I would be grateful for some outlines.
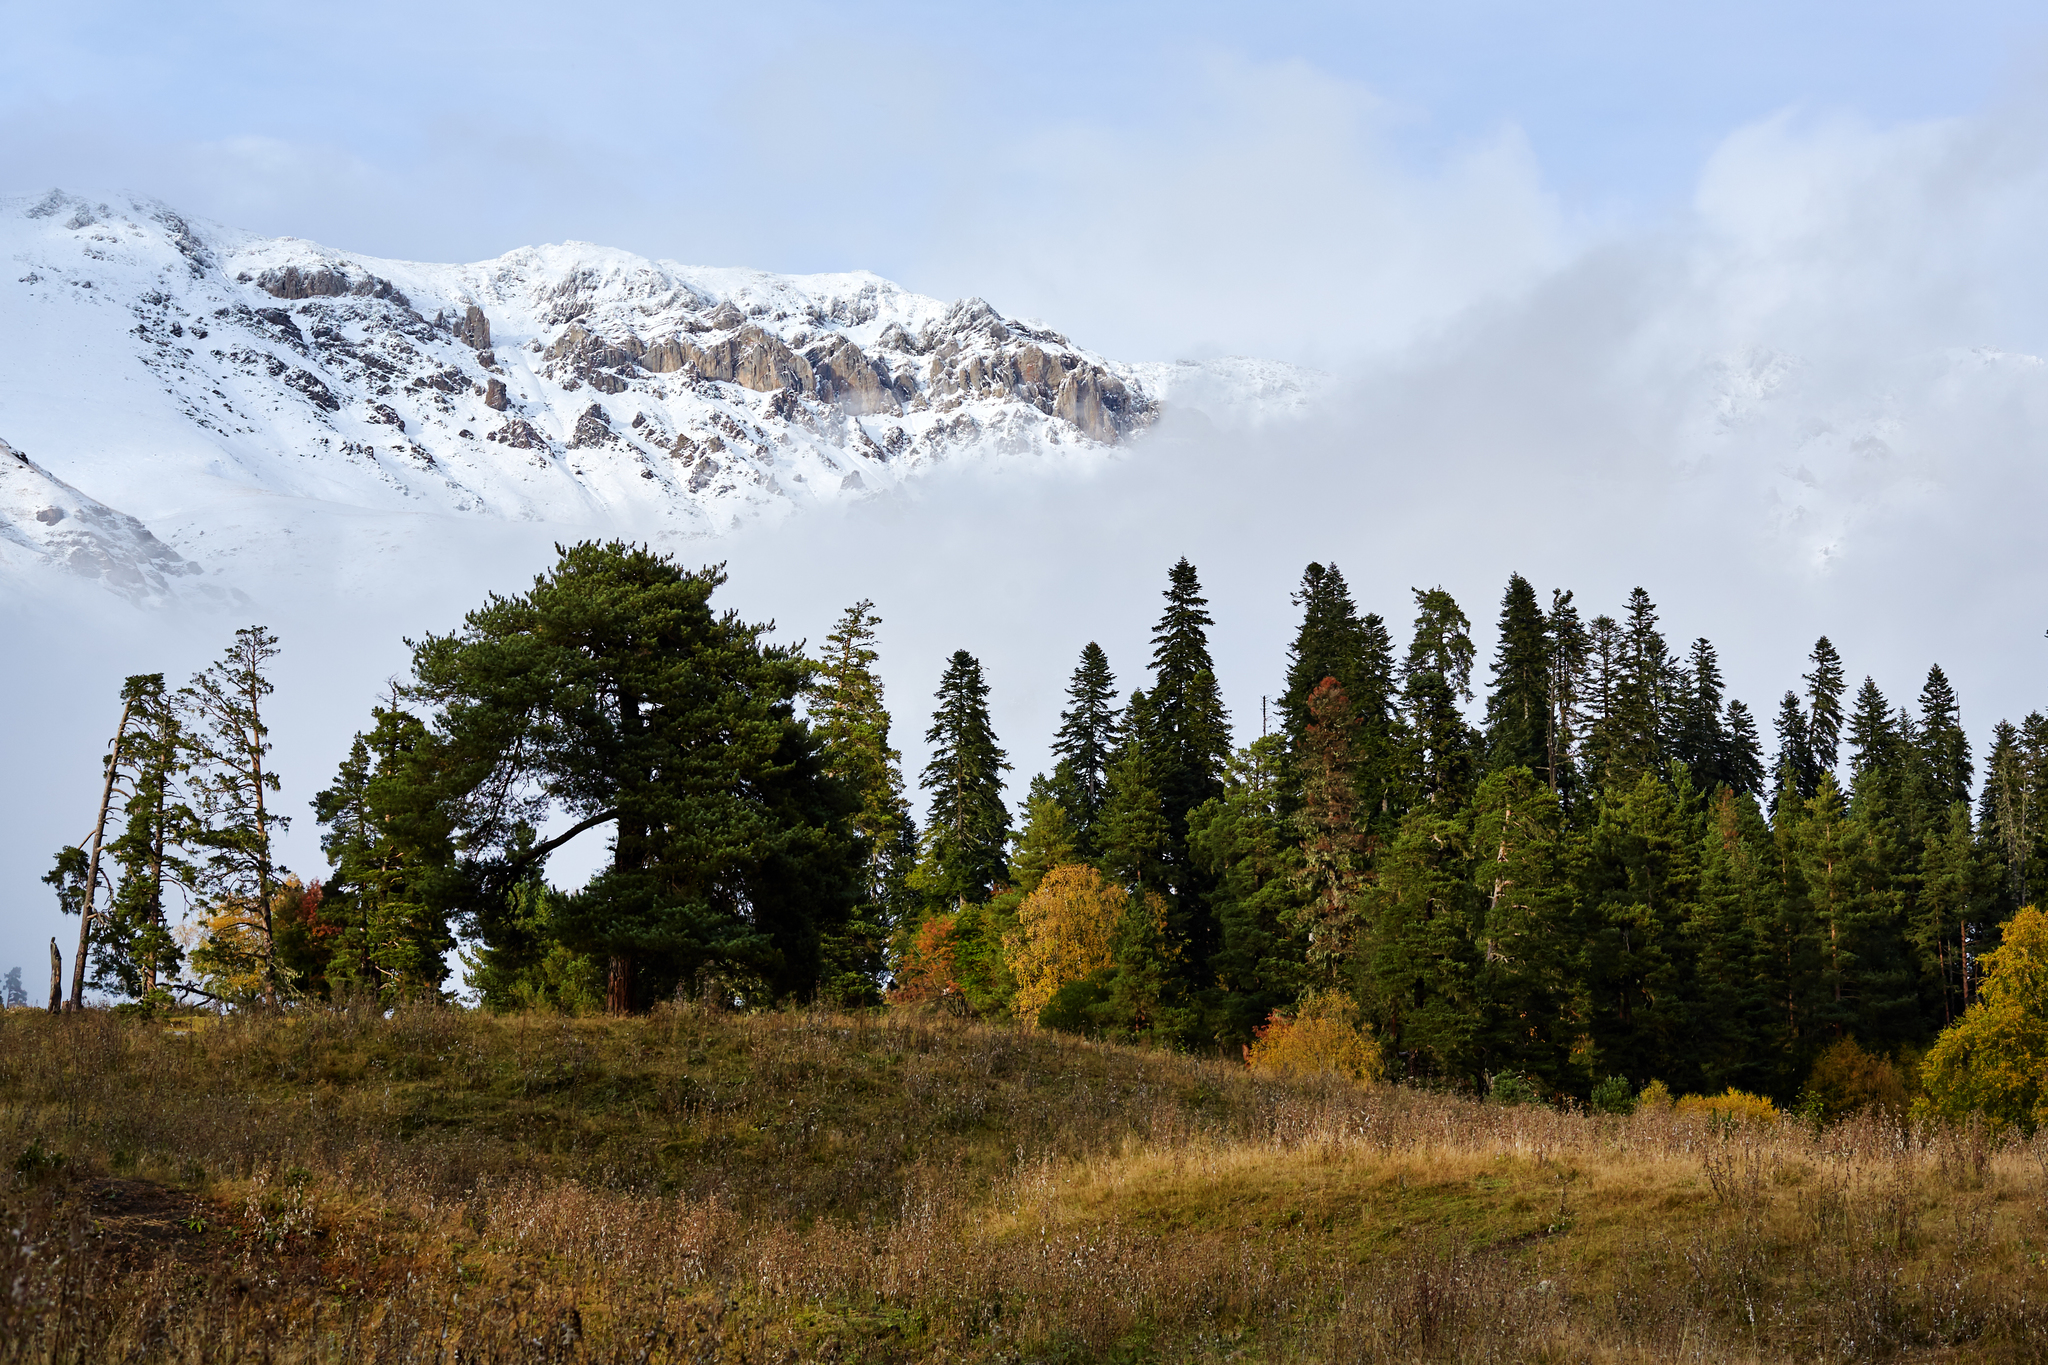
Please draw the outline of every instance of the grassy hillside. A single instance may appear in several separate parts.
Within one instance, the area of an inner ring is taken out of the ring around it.
[[[741,1016],[670,1009],[630,1022],[415,1011],[389,1019],[340,1012],[185,1024],[13,1011],[0,1016],[0,1149],[9,1167],[0,1266],[0,1359],[491,1361],[1688,1360],[2036,1359],[2048,1333],[2048,1143],[2000,1142],[1973,1128],[1914,1131],[1863,1119],[1817,1132],[1789,1122],[1762,1128],[1667,1112],[1596,1118],[1419,1093],[1266,1082],[1232,1065],[935,1018],[811,1013]]]

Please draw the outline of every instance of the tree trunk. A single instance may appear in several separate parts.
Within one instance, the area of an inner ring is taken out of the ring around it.
[[[631,955],[624,953],[614,953],[610,956],[609,965],[606,1006],[609,1013],[623,1015],[631,1012],[631,976],[632,964]]]
[[[106,761],[106,774],[89,861],[85,900],[81,907],[81,928],[79,946],[74,960],[70,1004],[73,1011],[82,1008],[82,992],[90,929],[94,914],[98,874],[104,831],[113,788],[117,779],[126,724],[132,710],[132,701],[125,701],[111,751]]]
[[[58,1014],[62,1007],[62,961],[57,939],[53,936],[50,941],[51,969],[49,1004],[49,1013]]]

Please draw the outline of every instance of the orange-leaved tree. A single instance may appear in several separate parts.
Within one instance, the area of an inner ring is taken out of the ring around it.
[[[1924,1059],[1922,1074],[1929,1105],[1937,1114],[1959,1118],[1974,1112],[2028,1129],[2048,1122],[2048,913],[2031,906],[2021,909],[2005,927],[2002,946],[1981,957],[1983,976],[1975,999],[1956,1022],[1942,1032]]]

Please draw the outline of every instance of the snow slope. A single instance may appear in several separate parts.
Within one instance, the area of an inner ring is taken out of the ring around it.
[[[1170,400],[1283,412],[1304,404],[1319,375],[1266,361],[1130,366],[1091,353],[1049,328],[1003,317],[977,298],[944,304],[863,272],[796,277],[676,265],[577,242],[524,249],[464,266],[389,261],[193,222],[157,202],[52,193],[0,201],[0,432],[43,462],[52,475],[138,515],[199,568],[231,575],[305,559],[281,551],[296,541],[340,537],[350,563],[452,517],[586,525],[623,524],[668,535],[715,534],[799,507],[879,493],[935,463],[970,458],[1091,460],[1145,431]],[[10,512],[13,539],[38,535]]]

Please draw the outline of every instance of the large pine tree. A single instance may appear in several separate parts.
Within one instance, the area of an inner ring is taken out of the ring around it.
[[[1517,572],[1511,576],[1503,596],[1484,727],[1487,768],[1494,773],[1511,767],[1527,768],[1540,779],[1551,785],[1551,648],[1543,612],[1533,586]]]
[[[1801,678],[1806,684],[1807,745],[1817,774],[1834,772],[1838,766],[1840,742],[1844,724],[1842,700],[1846,687],[1842,660],[1828,637],[1822,636],[1817,641],[1810,656],[1812,670]]]
[[[858,805],[851,824],[863,843],[865,898],[843,931],[834,932],[824,944],[824,994],[837,1003],[852,1004],[878,999],[884,944],[891,933],[914,912],[907,883],[915,860],[915,823],[904,795],[900,753],[890,743],[891,718],[885,703],[877,665],[876,628],[881,621],[872,601],[864,600],[846,609],[826,642],[813,685],[812,722],[820,740],[826,772],[852,790]]]
[[[1408,728],[1410,780],[1420,799],[1446,813],[1464,802],[1476,777],[1478,737],[1462,715],[1460,704],[1471,699],[1470,677],[1474,659],[1469,622],[1450,594],[1440,588],[1414,591],[1417,610],[1412,640],[1403,668],[1403,707]]]
[[[1099,644],[1091,641],[1085,646],[1067,688],[1068,703],[1051,749],[1056,765],[1052,794],[1064,804],[1075,827],[1078,845],[1084,852],[1095,849],[1095,826],[1106,798],[1107,770],[1118,741],[1119,711],[1116,705],[1116,679]]]
[[[1010,819],[1004,799],[1002,774],[1011,768],[992,728],[987,702],[988,690],[979,661],[964,649],[953,653],[935,695],[937,704],[925,739],[933,748],[920,782],[929,799],[920,881],[935,907],[959,907],[984,901],[1006,875]]]

